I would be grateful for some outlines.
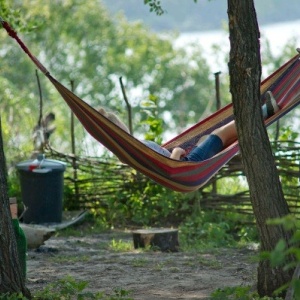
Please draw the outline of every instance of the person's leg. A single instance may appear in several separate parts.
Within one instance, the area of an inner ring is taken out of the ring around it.
[[[234,120],[223,126],[214,130],[204,141],[200,140],[197,145],[183,160],[188,161],[202,161],[207,159],[213,156],[228,146],[236,140],[237,140],[237,134],[235,122]],[[271,92],[268,91],[266,94],[266,103],[262,107],[262,111],[264,119],[265,119],[271,116],[279,110],[279,108]]]
[[[224,147],[225,148],[237,139],[237,135],[235,123],[236,122],[232,121],[231,122],[213,131],[212,134],[219,136],[223,143]],[[270,91],[267,91],[265,97],[266,95],[266,102],[262,107],[262,114],[264,119],[266,119],[270,117],[276,113],[279,109],[279,107],[273,95]]]
[[[214,135],[218,136],[221,140],[224,148],[225,148],[237,139],[237,133],[236,128],[235,121],[232,121],[227,124],[213,131],[211,134]]]
[[[187,161],[202,161],[207,159],[213,156],[222,150],[224,146],[222,141],[220,137],[214,134],[209,134],[206,139],[197,146],[189,153],[183,158],[180,160]]]

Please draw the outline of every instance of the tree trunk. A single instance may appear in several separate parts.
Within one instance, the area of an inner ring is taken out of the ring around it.
[[[260,91],[261,66],[259,32],[254,4],[253,0],[228,0],[228,9],[230,40],[231,45],[229,69],[230,75],[230,88],[232,95],[241,155],[249,186],[251,199],[260,239],[262,251],[272,251],[281,237],[288,242],[291,233],[285,232],[281,226],[271,226],[266,224],[267,219],[282,217],[290,212],[285,201],[268,137],[266,129],[264,125],[261,110]],[[260,261],[258,269],[258,293],[262,296],[266,295],[271,296],[274,291],[291,279],[292,271],[286,272],[281,268],[271,268],[269,261]]]
[[[6,169],[3,145],[1,123],[1,117],[0,119],[0,293],[21,293],[29,299],[31,299],[30,292],[25,286],[25,279],[22,272],[18,257],[17,245],[15,235],[12,224],[9,205],[9,200],[7,190]]]

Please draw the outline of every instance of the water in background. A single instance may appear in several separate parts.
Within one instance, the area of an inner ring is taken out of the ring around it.
[[[174,46],[183,47],[191,43],[199,43],[203,49],[203,55],[207,60],[208,64],[211,66],[213,73],[218,71],[227,72],[227,66],[224,62],[224,59],[216,58],[211,46],[217,45],[223,48],[224,52],[228,54],[230,49],[229,38],[229,34],[224,30],[216,30],[218,31],[190,32],[182,33],[176,41]],[[300,18],[299,20],[290,22],[278,23],[273,24],[260,27],[262,52],[264,43],[267,40],[270,44],[273,55],[279,55],[283,47],[294,37],[298,43],[299,48],[300,46],[300,33],[298,29],[300,28]]]

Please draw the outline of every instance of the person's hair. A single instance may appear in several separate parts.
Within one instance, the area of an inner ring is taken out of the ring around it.
[[[107,112],[104,108],[100,107],[98,110],[100,113],[112,122],[128,133],[130,133],[130,132],[128,128],[119,118],[115,113],[111,112]]]

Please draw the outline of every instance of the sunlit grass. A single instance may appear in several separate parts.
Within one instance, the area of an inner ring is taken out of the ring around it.
[[[110,243],[108,245],[109,250],[116,252],[126,252],[133,251],[134,249],[133,243],[128,241],[118,240],[112,239]]]

